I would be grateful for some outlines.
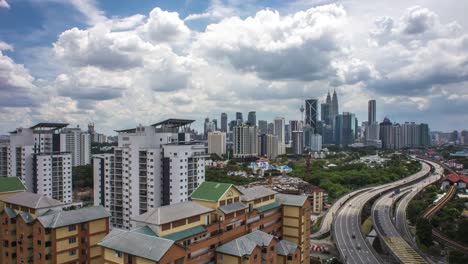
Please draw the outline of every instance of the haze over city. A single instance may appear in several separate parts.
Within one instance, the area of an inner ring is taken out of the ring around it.
[[[153,1],[124,2],[81,0],[71,1],[3,0],[0,5],[0,85],[2,93],[0,100],[0,131],[5,134],[19,126],[29,126],[44,120],[54,120],[84,127],[91,121],[97,124],[100,131],[110,134],[116,129],[151,123],[166,117],[183,117],[198,120],[193,126],[200,130],[203,117],[218,118],[220,112],[227,112],[230,118],[238,111],[257,111],[258,119],[272,119],[278,115],[291,119],[299,119],[299,108],[307,98],[325,99],[327,91],[337,90],[342,103],[341,110],[355,112],[360,121],[366,119],[366,100],[375,99],[379,102],[377,119],[380,123],[385,116],[396,122],[411,121],[429,123],[431,130],[453,131],[468,122],[468,116],[464,106],[467,102],[467,36],[468,20],[464,12],[468,7],[465,1],[395,1],[389,2],[355,1]]]

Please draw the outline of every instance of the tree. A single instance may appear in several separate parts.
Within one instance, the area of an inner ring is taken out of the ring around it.
[[[452,264],[464,264],[468,262],[468,258],[461,252],[453,250],[452,249],[449,253],[449,263]]]
[[[459,241],[465,244],[468,244],[468,219],[464,219],[459,221],[458,226],[457,237]]]
[[[428,247],[432,245],[433,244],[432,233],[432,226],[429,220],[428,220],[424,218],[420,218],[416,225],[416,235],[419,241],[419,242]]]

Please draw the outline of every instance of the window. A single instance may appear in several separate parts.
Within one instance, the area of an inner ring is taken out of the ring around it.
[[[75,249],[71,249],[70,251],[69,249],[69,255],[71,256],[76,255],[76,250]]]
[[[225,204],[225,200],[221,200],[223,201],[220,201],[220,206],[224,206]]]
[[[41,240],[37,240],[37,245],[41,245]]]
[[[74,225],[70,225],[68,228],[69,232],[74,231],[76,230],[76,226]]]
[[[115,257],[121,258],[122,256],[122,252],[118,251],[115,251]]]
[[[76,237],[71,237],[73,238],[69,238],[69,244],[77,243],[76,242]]]
[[[200,220],[200,216],[198,215],[199,216],[195,216],[188,218],[188,222],[189,224],[192,223],[196,222]]]
[[[162,227],[162,231],[165,231],[170,229],[171,228],[171,224],[169,223],[165,224],[163,224]]]

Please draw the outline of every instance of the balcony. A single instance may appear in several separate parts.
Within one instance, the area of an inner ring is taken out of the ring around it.
[[[196,264],[207,261],[214,257],[215,256],[214,251],[215,250],[209,250],[208,252],[204,254],[187,260],[186,263],[189,264]]]
[[[277,212],[277,213],[271,215],[267,217],[261,218],[259,220],[249,224],[249,228],[253,229],[254,228],[259,227],[259,226],[270,222],[276,219],[282,218],[281,217],[281,212]]]

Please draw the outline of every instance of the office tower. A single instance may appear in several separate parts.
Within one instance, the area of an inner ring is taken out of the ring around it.
[[[330,108],[330,116],[333,122],[334,119],[335,121],[335,117],[339,114],[339,107],[338,98],[335,90],[333,93],[333,95]]]
[[[386,116],[381,124],[380,122],[380,139],[382,142],[382,148],[385,149],[395,149],[394,144],[393,125],[391,121],[390,121]]]
[[[316,128],[317,119],[318,115],[318,100],[316,99],[309,99],[305,100],[305,115],[306,113],[305,120],[305,124],[310,126],[311,127],[315,130]]]
[[[275,134],[275,132],[274,123],[268,123],[267,132],[267,134]]]
[[[7,174],[2,176],[16,177],[20,178],[25,184],[28,190],[35,193],[44,194],[52,198],[60,200],[65,203],[72,203],[72,155],[65,150],[65,143],[62,142],[61,129],[65,128],[68,124],[49,123],[40,123],[28,128],[19,128],[15,131],[11,133],[8,143],[4,142],[0,145],[0,171]],[[5,156],[7,157],[6,168],[5,167]]]
[[[333,129],[332,125],[324,125],[322,131],[322,143],[325,144],[333,144],[334,142],[333,133]]]
[[[95,187],[95,205],[101,204],[112,213],[111,222],[113,227],[130,228],[130,218],[162,205],[172,204],[186,201],[190,195],[205,178],[205,169],[206,147],[201,143],[191,142],[189,131],[193,120],[177,119],[169,119],[149,126],[144,126],[118,131],[118,146],[114,150],[113,154],[96,155],[93,160],[94,166],[94,182],[98,183]]]
[[[259,134],[264,134],[268,133],[268,122],[264,120],[259,120],[258,122],[258,126]]]
[[[297,120],[290,120],[289,123],[291,131],[302,131],[302,127],[300,126],[300,122]]]
[[[463,132],[462,130],[460,134],[461,136],[461,143],[464,145],[468,145],[468,132],[467,130],[463,130]],[[429,130],[428,126],[427,128],[427,132]],[[430,138],[428,139],[429,141],[430,144]],[[427,126],[426,123],[425,125]]]
[[[357,120],[354,114],[347,112],[343,112],[343,114],[337,115],[335,118],[335,142],[337,145],[346,146],[354,143],[357,136]]]
[[[248,113],[248,120],[247,122],[251,125],[256,126],[257,122],[256,124],[256,112],[254,111],[252,111]]]
[[[233,120],[229,122],[229,131],[232,132],[233,132],[235,126],[237,126],[237,120]]]
[[[270,159],[275,159],[278,155],[278,137],[274,135],[268,134],[262,134],[258,136],[258,152],[260,156],[262,156],[266,157]]]
[[[216,131],[214,132],[209,132],[208,135],[208,154],[216,154],[220,157],[222,157],[225,153],[226,155],[226,133],[224,132]]]
[[[372,124],[376,122],[376,100],[369,100],[368,105],[368,124]]]
[[[326,103],[322,103],[321,106],[321,119],[324,123],[328,125],[331,124],[330,111],[330,104]]]
[[[314,134],[314,130],[311,126],[307,125],[306,124],[303,128],[303,148],[307,150],[310,150],[312,145],[311,139],[313,134]]]
[[[233,154],[235,158],[239,158],[254,157],[258,155],[257,150],[257,135],[256,126],[252,126],[247,124],[242,124],[242,125],[234,127],[233,136],[233,148],[234,146]]]
[[[292,131],[292,148],[293,154],[300,155],[302,155],[304,150],[303,141],[303,132],[301,131]]]
[[[309,263],[310,259],[310,202],[307,196],[301,195],[278,194],[274,191],[262,186],[247,188],[237,187],[231,184],[214,182],[205,182],[192,194],[191,201],[156,208],[133,219],[138,227],[131,231],[115,229],[106,237],[100,243],[104,257],[104,262],[114,263],[114,262],[130,258],[137,263],[286,263],[290,264]]]
[[[88,207],[82,209],[62,211],[63,204],[59,201],[46,196],[27,192],[22,192],[5,199],[5,210],[0,214],[2,221],[0,228],[2,236],[2,247],[0,245],[1,263],[102,263],[101,247],[97,243],[109,233],[109,214],[102,206]]]
[[[221,132],[228,132],[228,118],[226,113],[221,113]]]
[[[237,121],[240,120],[240,123],[243,123],[243,116],[241,112],[236,112],[236,119]],[[238,124],[239,126],[239,123]]]
[[[213,119],[212,122],[212,130],[209,132],[214,131],[218,131],[218,123],[217,119]]]
[[[284,128],[285,130],[285,144],[289,144],[291,140],[292,134],[291,127],[290,129],[290,124],[285,124]]]
[[[210,120],[207,116],[204,121],[204,137],[206,140],[209,131],[207,130],[209,129],[211,125],[210,124]]]
[[[91,164],[91,135],[87,132],[83,131],[78,127],[76,128],[66,128],[62,129],[60,136],[61,149],[65,151],[71,153],[72,163],[73,166],[81,166]]]
[[[286,148],[285,143],[286,145],[285,121],[284,117],[276,117],[274,120],[274,136],[275,134],[278,138],[278,155],[281,155],[286,153],[285,147]]]
[[[322,149],[322,136],[319,134],[312,134],[310,139],[311,143],[310,151],[321,151]]]

